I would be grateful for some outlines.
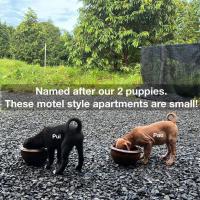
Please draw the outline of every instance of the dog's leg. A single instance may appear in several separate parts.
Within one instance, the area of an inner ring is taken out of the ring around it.
[[[168,142],[166,143],[167,147],[167,153],[165,155],[161,156],[161,159],[165,161],[169,159],[171,152],[171,148],[169,143]]]
[[[72,145],[67,145],[63,148],[65,149],[62,149],[61,158],[61,163],[58,167],[56,171],[53,172],[56,174],[60,174],[60,176],[63,172],[68,163],[68,158],[71,151],[73,147]]]
[[[57,164],[59,165],[61,162],[61,147],[58,147],[57,150]]]
[[[152,143],[149,143],[145,145],[144,148],[144,155],[143,164],[147,165],[145,164],[147,164],[151,153],[152,147]]]
[[[83,152],[83,142],[82,142],[77,145],[76,146],[78,153],[78,164],[76,168],[76,170],[81,171],[83,164],[84,159]]]
[[[48,154],[48,162],[46,166],[46,169],[50,169],[50,168],[53,163],[54,159],[54,155],[55,149],[51,148],[50,150],[50,148],[47,150]]]
[[[170,166],[174,164],[176,155],[176,141],[171,141],[170,143],[171,153],[169,158],[166,162],[166,165]]]

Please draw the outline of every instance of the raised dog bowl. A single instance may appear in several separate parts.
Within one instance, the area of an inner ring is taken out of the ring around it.
[[[44,165],[45,162],[47,158],[47,150],[45,148],[39,149],[29,149],[25,148],[22,146],[20,146],[21,154],[22,158],[23,158],[27,165],[40,166]]]
[[[131,151],[119,149],[115,148],[117,147],[111,146],[111,157],[113,158],[114,162],[120,165],[128,166],[129,165],[135,165],[138,160],[140,160],[142,151],[141,148],[135,146]]]

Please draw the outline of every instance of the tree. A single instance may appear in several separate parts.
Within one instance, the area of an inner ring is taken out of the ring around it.
[[[61,57],[60,53],[61,49],[64,45],[61,40],[61,34],[59,28],[55,27],[51,21],[45,22],[39,22],[36,13],[30,8],[25,15],[24,20],[20,23],[15,32],[12,38],[12,46],[11,50],[14,58],[25,61],[29,63],[44,65],[44,48],[46,42],[47,48],[47,65],[59,65],[61,62],[60,57]]]
[[[10,42],[11,36],[13,32],[14,29],[12,27],[0,22],[0,58],[9,57],[10,57]]]
[[[24,19],[16,29],[16,30],[12,38],[12,44],[11,51],[13,55],[14,58],[17,59],[25,61],[29,63],[40,63],[40,59],[38,55],[39,47],[38,41],[39,29],[37,16],[35,12],[31,9],[29,9],[27,13],[25,15]]]
[[[193,0],[189,2],[187,1],[179,1],[177,4],[177,10],[176,23],[177,25],[175,30],[173,43],[195,43],[200,42],[200,1],[198,0]]]
[[[61,40],[61,34],[59,28],[53,25],[54,24],[50,21],[46,22],[42,22],[38,24],[40,32],[38,36],[38,40],[40,47],[39,46],[40,51],[39,52],[40,64],[43,65],[44,55],[44,46],[46,42],[47,48],[47,65],[51,65],[51,66],[55,65],[59,65],[61,62],[61,52],[64,45],[64,44]]]
[[[64,64],[68,64],[66,65],[72,64],[72,57],[73,57],[72,55],[74,50],[73,47],[73,37],[70,33],[66,32],[65,32],[61,35],[60,40],[61,40],[60,49],[60,59],[63,65]]]
[[[77,53],[81,59],[81,62],[84,62],[84,55],[87,55],[86,62],[89,65],[103,67],[107,66],[116,70],[118,70],[122,65],[127,66],[139,59],[134,59],[134,54],[139,46],[146,45],[152,43],[161,42],[157,39],[160,32],[166,29],[172,29],[172,17],[175,12],[175,4],[173,0],[136,0],[132,1],[126,0],[122,1],[114,0],[101,0],[97,1],[91,0],[83,0],[84,5],[80,12],[79,26],[75,30],[75,39],[77,47],[76,49]]]

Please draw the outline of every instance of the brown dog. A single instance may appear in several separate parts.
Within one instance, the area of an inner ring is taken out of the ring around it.
[[[166,144],[167,146],[168,152],[161,158],[166,161],[166,165],[171,165],[175,162],[176,152],[176,145],[178,130],[176,123],[177,119],[177,117],[175,113],[169,113],[167,116],[167,120],[165,121],[161,121],[153,123],[149,125],[141,126],[135,128],[130,132],[126,134],[122,137],[116,140],[116,145],[115,143],[116,148],[130,150],[132,146],[136,145],[144,147],[144,151],[143,162],[145,164],[147,164],[151,153],[152,147],[154,145],[161,145]]]

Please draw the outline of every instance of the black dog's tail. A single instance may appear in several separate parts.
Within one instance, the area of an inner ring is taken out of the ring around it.
[[[76,132],[77,130],[77,132],[81,132],[82,128],[82,123],[80,119],[76,118],[71,118],[71,120],[70,118],[66,124],[68,130],[69,128],[69,126],[71,122],[75,121],[77,124]]]

